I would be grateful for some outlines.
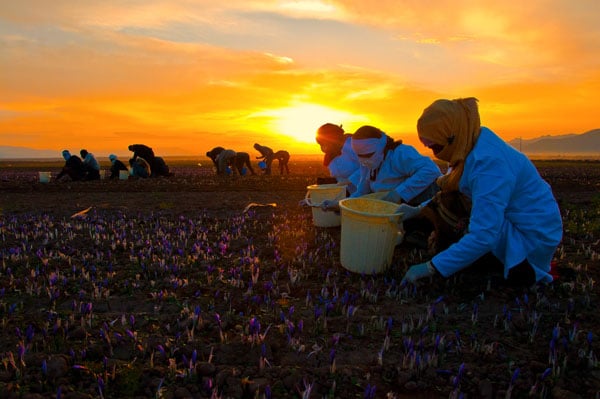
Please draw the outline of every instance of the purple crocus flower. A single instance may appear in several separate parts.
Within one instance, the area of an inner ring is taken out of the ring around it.
[[[540,376],[541,381],[543,381],[551,374],[552,370],[553,369],[549,367],[542,373],[541,378]]]
[[[511,376],[510,386],[514,386],[515,383],[520,373],[520,368],[516,368],[514,372],[513,373],[512,378]]]
[[[364,392],[364,398],[367,399],[375,399],[376,387],[375,385],[371,386],[372,385],[368,384]]]

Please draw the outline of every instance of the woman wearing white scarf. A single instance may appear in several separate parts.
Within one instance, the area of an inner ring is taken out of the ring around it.
[[[421,155],[411,146],[403,144],[401,140],[395,141],[378,128],[371,126],[362,126],[352,135],[352,148],[357,155],[361,166],[361,178],[356,192],[352,194],[352,198],[375,192],[389,191],[383,199],[384,200],[397,203],[419,204],[433,197],[438,188],[435,182],[441,175],[439,167],[428,157]]]

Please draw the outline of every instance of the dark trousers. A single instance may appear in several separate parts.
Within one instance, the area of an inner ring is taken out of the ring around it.
[[[490,278],[492,283],[492,287],[501,287],[526,288],[532,286],[536,281],[535,271],[526,259],[517,265],[510,269],[506,280],[504,277],[504,266],[500,260],[490,253],[488,253],[466,269],[462,270],[461,273],[465,273],[473,275],[478,275],[483,278]]]

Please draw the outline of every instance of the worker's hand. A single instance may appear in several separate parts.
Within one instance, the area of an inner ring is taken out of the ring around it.
[[[407,204],[402,204],[397,208],[396,212],[402,214],[402,221],[404,221],[413,218],[418,215],[421,211],[422,207],[418,206],[414,207]]]
[[[339,205],[339,201],[337,200],[324,200],[321,204],[321,209],[324,211],[332,211],[339,212],[340,210]]]
[[[401,285],[408,283],[415,284],[419,280],[424,278],[433,276],[437,272],[430,260],[427,262],[411,266],[406,273],[402,280]]]
[[[299,201],[298,205],[301,206],[311,206],[311,199],[309,198],[305,198],[300,201]]]
[[[382,200],[395,203],[400,203],[402,202],[402,198],[401,197],[395,190],[390,190],[382,199]]]

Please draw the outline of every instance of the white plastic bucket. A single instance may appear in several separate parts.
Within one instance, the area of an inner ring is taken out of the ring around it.
[[[346,185],[327,184],[317,185],[313,185],[307,186],[307,193],[305,198],[312,207],[313,224],[318,227],[332,227],[339,226],[341,221],[341,217],[339,213],[332,211],[323,211],[319,206],[324,200],[340,200],[346,197]]]
[[[39,172],[39,182],[44,183],[49,183],[51,179],[51,172]]]
[[[391,264],[395,247],[402,233],[400,218],[401,214],[396,212],[399,204],[370,198],[348,198],[340,201],[341,217],[341,230],[340,261],[343,267],[352,272],[369,274],[382,272]]]
[[[122,180],[128,180],[130,174],[128,170],[120,170],[119,173],[119,179]]]

